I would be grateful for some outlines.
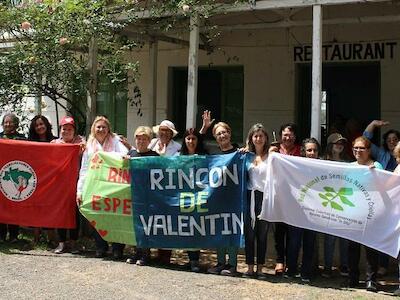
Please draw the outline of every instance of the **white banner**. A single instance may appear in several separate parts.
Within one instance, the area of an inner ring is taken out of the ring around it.
[[[265,197],[260,218],[272,222],[282,222],[292,225],[334,235],[355,241],[388,254],[396,258],[400,249],[400,176],[386,171],[379,170],[353,164],[290,156],[273,153],[268,160],[268,177],[264,193]]]

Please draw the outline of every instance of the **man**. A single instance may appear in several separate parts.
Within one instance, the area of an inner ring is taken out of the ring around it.
[[[280,134],[281,140],[279,144],[274,144],[270,147],[269,152],[278,152],[282,154],[287,155],[300,156],[301,150],[300,145],[296,143],[297,137],[296,135],[297,127],[294,123],[286,123],[281,126],[280,130]],[[288,228],[287,224],[283,223],[274,223],[274,227],[275,247],[277,255],[275,270],[276,275],[283,275],[285,271],[285,261],[287,255],[288,233]]]

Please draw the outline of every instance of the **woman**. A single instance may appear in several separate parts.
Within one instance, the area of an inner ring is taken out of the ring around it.
[[[389,171],[393,171],[397,167],[397,163],[395,158],[393,154],[393,151],[397,144],[400,140],[400,132],[393,129],[389,129],[383,136],[383,146],[384,147],[380,148],[374,144],[371,144],[371,156],[379,162],[385,170]],[[367,126],[363,134],[363,136],[370,140],[373,138],[374,131],[376,128],[380,128],[389,124],[390,123],[382,120],[374,120]]]
[[[156,138],[152,139],[148,148],[154,151],[162,156],[173,156],[178,155],[181,148],[181,145],[172,139],[178,134],[174,124],[168,120],[164,120],[158,125],[153,127],[153,131],[157,136]],[[169,264],[171,256],[172,251],[165,249],[158,249],[158,259],[161,264]]]
[[[132,158],[138,157],[155,156],[159,156],[159,154],[154,151],[149,149],[148,147],[152,139],[153,133],[150,127],[144,126],[139,126],[135,131],[134,136],[136,147],[136,149],[133,149],[128,152],[128,156]],[[146,248],[141,248],[137,247],[135,255],[127,259],[126,262],[130,264],[135,264],[141,266],[148,265],[150,258],[150,249]]]
[[[353,164],[364,166],[368,166],[370,169],[374,168],[383,169],[382,165],[378,162],[373,160],[371,156],[371,142],[365,136],[360,136],[353,141],[353,152],[356,160]],[[348,256],[349,254],[349,280],[346,284],[350,287],[356,287],[359,283],[359,269],[360,251],[361,245],[358,243],[353,241],[349,241]],[[368,291],[377,292],[377,287],[376,280],[378,265],[378,260],[379,252],[371,248],[365,246],[367,267],[366,278],[366,288]]]
[[[3,132],[0,133],[0,139],[26,140],[25,136],[17,132],[19,125],[19,118],[15,114],[9,113],[3,116],[2,122]],[[9,240],[12,244],[18,241],[17,239],[19,234],[19,226],[12,224],[6,224],[0,223],[0,241],[6,241],[7,235],[7,230],[9,234]]]
[[[338,133],[334,133],[328,136],[326,151],[324,159],[334,161],[345,162],[349,162],[350,160],[348,157],[346,150],[347,146],[347,139]],[[332,274],[332,269],[335,244],[337,237],[332,235],[325,234],[324,239],[324,270],[321,277],[327,278],[331,278]],[[348,257],[347,255],[348,243],[347,239],[339,238],[340,260],[340,274],[343,276],[348,276]]]
[[[297,262],[301,244],[303,249],[302,261],[300,274],[302,283],[309,283],[311,279],[312,275],[314,249],[316,234],[314,231],[293,226],[288,226],[288,243],[287,266],[287,271],[285,275],[286,278],[294,278],[297,274]],[[318,159],[320,152],[320,143],[314,138],[308,138],[303,140],[301,148],[301,156],[308,158]]]
[[[51,143],[62,144],[77,144],[81,145],[81,155],[84,149],[85,143],[83,138],[79,135],[77,133],[75,122],[73,118],[69,116],[66,116],[61,119],[60,124],[60,131],[61,137],[57,139],[51,141]],[[70,239],[70,252],[73,254],[77,254],[80,252],[76,242],[77,242],[79,234],[80,215],[79,212],[78,207],[76,207],[76,228],[72,229],[59,229],[57,231],[59,239],[59,243],[57,247],[54,252],[58,254],[64,253],[66,249],[66,242],[67,230],[68,230]]]
[[[398,165],[394,171],[392,171],[396,174],[400,174],[400,143],[398,143],[394,149],[393,152],[394,155],[398,164]],[[400,284],[399,287],[394,291],[394,295],[396,296],[400,296]],[[398,261],[399,279],[399,284],[400,282],[400,254],[398,257]]]
[[[52,133],[52,126],[49,121],[45,116],[41,115],[36,115],[31,121],[28,136],[28,140],[30,141],[43,142],[50,142],[56,138]]]
[[[180,155],[206,155],[207,153],[204,147],[203,141],[203,137],[195,128],[190,128],[185,131],[183,138],[184,143],[182,145]],[[191,271],[196,273],[200,271],[199,264],[200,250],[193,250],[188,252],[190,267]]]
[[[258,216],[261,212],[263,200],[263,194],[267,172],[268,142],[268,135],[266,130],[262,124],[256,124],[251,127],[248,133],[246,145],[246,150],[255,154],[255,155],[248,169],[249,178],[248,183],[247,202],[244,227],[246,263],[248,266],[247,270],[244,274],[245,277],[256,277],[260,279],[265,279],[266,277],[262,270],[265,263],[265,259],[267,247],[267,237],[269,225],[267,221],[258,219]],[[255,261],[256,256],[256,271],[254,271]],[[254,255],[256,251],[257,256]]]
[[[111,152],[116,153],[122,156],[126,155],[128,151],[126,147],[121,143],[119,137],[111,131],[111,125],[108,119],[104,116],[97,116],[91,126],[91,132],[87,142],[86,148],[83,154],[82,161],[77,188],[77,196],[76,200],[78,205],[80,205],[82,201],[82,195],[84,182],[89,164],[90,158],[95,152],[100,151]],[[108,243],[102,239],[102,238],[95,229],[93,233],[96,244],[96,257],[99,258],[105,257],[108,250]],[[124,245],[122,244],[113,243],[112,246],[113,257],[116,259],[121,259],[123,255],[123,251]]]
[[[213,274],[219,274],[229,276],[235,276],[237,273],[237,259],[238,247],[226,247],[222,248],[217,248],[217,265],[208,269],[208,273]],[[220,122],[215,124],[212,131],[214,137],[219,147],[219,150],[212,154],[227,154],[235,152],[238,150],[238,145],[231,142],[231,129],[227,123]],[[226,254],[228,254],[228,263],[226,260]]]
[[[278,152],[285,155],[300,156],[300,152],[301,148],[299,144],[297,144],[297,126],[292,123],[286,123],[281,126],[280,131],[280,136],[281,140],[279,144],[271,146],[269,150],[271,152]],[[288,238],[287,234],[288,230],[287,224],[279,222],[275,222],[274,225],[274,229],[275,247],[277,255],[276,261],[275,272],[276,275],[283,275],[285,271],[285,258],[287,258],[287,248]]]
[[[167,156],[171,156],[178,155],[181,148],[181,145],[173,140],[173,139],[178,133],[175,128],[175,125],[171,121],[167,120],[163,120],[159,125],[153,127],[153,131],[158,136],[152,140],[148,148],[156,152],[160,155]]]
[[[0,133],[0,138],[5,139],[22,140],[26,140],[26,137],[22,134],[18,133],[17,130],[19,126],[19,119],[16,115],[12,113],[9,113],[3,116],[2,122],[3,132]]]
[[[48,143],[57,138],[52,134],[52,126],[49,121],[45,116],[41,115],[35,115],[31,121],[29,129],[28,138],[29,141],[40,142],[46,142]],[[52,248],[54,247],[56,242],[55,231],[54,229],[44,228],[47,232],[47,238],[49,246]],[[40,228],[34,228],[34,239],[35,243],[39,242],[40,238]]]
[[[375,159],[382,165],[385,170],[392,172],[396,168],[398,163],[396,161],[393,151],[400,139],[400,132],[393,129],[389,129],[383,136],[383,146],[379,147],[374,144],[371,145],[371,156]],[[363,134],[367,138],[370,140],[373,138],[374,131],[376,128],[380,128],[389,125],[389,122],[381,120],[374,120],[367,126]],[[389,255],[380,252],[379,259],[379,263],[380,267],[378,270],[378,275],[382,276],[386,274],[389,263]]]

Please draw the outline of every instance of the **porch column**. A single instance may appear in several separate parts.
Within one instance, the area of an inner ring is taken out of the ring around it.
[[[150,74],[149,79],[150,77],[149,84],[149,102],[150,114],[149,124],[155,125],[157,122],[157,118],[156,114],[157,110],[157,69],[158,47],[158,42],[159,41],[155,40],[150,42],[149,47],[149,62]]]
[[[311,117],[311,128],[310,137],[314,137],[321,143],[321,111],[322,89],[322,18],[322,5],[313,5],[313,38],[312,61],[312,94]]]
[[[190,18],[190,34],[189,47],[188,70],[188,76],[187,99],[187,107],[186,124],[186,128],[196,127],[197,101],[198,75],[198,63],[199,41],[199,31],[200,27],[198,14],[194,13]]]
[[[97,58],[98,50],[98,46],[96,38],[92,37],[89,44],[88,61],[89,82],[88,85],[87,90],[86,125],[86,136],[89,136],[92,122],[93,122],[96,115],[96,111],[97,85],[98,78],[97,77],[97,66],[98,62]]]

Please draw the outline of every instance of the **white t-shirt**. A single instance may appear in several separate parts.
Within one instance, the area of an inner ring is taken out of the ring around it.
[[[159,138],[153,138],[148,147],[149,149],[154,151],[158,153],[159,155],[164,156],[171,156],[178,155],[181,149],[181,145],[173,140],[170,141],[167,146],[164,153],[162,150],[164,149],[159,149],[158,142],[159,142]]]
[[[253,164],[252,162],[248,171],[249,175],[248,185],[247,189],[250,190],[256,190],[262,192],[264,192],[265,185],[266,183],[267,171],[267,160],[263,161],[257,165]]]

